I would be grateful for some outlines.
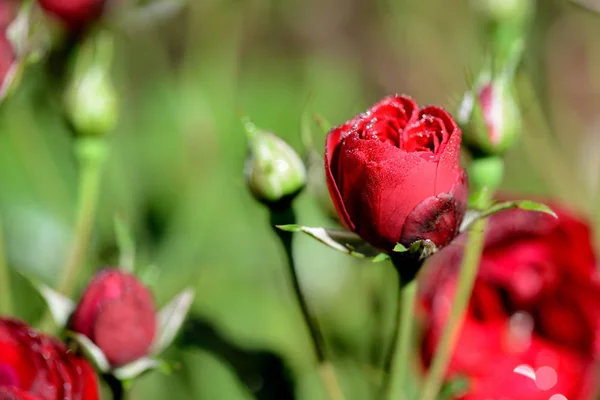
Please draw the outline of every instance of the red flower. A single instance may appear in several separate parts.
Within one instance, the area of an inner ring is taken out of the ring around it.
[[[0,319],[0,399],[79,400],[99,400],[97,379],[91,366],[82,358],[77,357],[68,351],[64,345],[55,339],[38,333],[19,321],[8,319]]]
[[[84,27],[100,17],[105,6],[106,0],[37,0],[44,10],[53,15],[72,29],[78,29]]]
[[[14,48],[12,44],[8,39],[6,35],[6,31],[9,26],[17,15],[18,7],[18,3],[14,1],[1,1],[0,4],[0,88],[2,88],[10,73],[16,61],[16,56]]]
[[[329,132],[326,143],[325,164],[328,187],[340,218],[349,229],[354,231],[370,244],[385,250],[391,250],[397,242],[407,246],[418,240],[430,239],[439,247],[446,245],[456,236],[467,206],[467,187],[465,174],[459,165],[461,132],[450,115],[441,108],[432,106],[419,109],[412,99],[402,96],[391,96],[383,99],[369,110]]]
[[[14,387],[0,387],[0,400],[40,400],[40,398],[34,396],[26,392],[21,390]]]
[[[471,386],[461,399],[482,400],[492,398],[509,398],[513,400],[589,400],[597,392],[595,375],[597,368],[595,361],[600,349],[600,284],[597,279],[595,258],[587,225],[563,209],[552,206],[559,216],[557,220],[545,214],[516,210],[502,212],[490,218],[483,257],[466,316],[448,371],[448,377],[467,376]],[[426,332],[422,344],[424,365],[429,364],[447,317],[465,241],[462,234],[452,245],[433,256],[422,283],[421,298],[425,307]]]
[[[99,272],[86,289],[71,319],[71,329],[86,336],[102,350],[112,366],[120,366],[133,361],[147,354],[152,343],[156,329],[156,315],[152,295],[134,276],[118,269],[109,268]]]

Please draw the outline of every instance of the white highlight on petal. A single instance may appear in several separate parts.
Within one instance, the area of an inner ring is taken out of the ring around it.
[[[535,371],[531,366],[524,364],[518,366],[512,371],[514,372],[521,375],[531,379],[534,381],[536,380],[536,375]]]

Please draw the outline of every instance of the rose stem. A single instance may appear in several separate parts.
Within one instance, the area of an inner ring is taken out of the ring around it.
[[[7,261],[5,255],[3,227],[0,222],[0,315],[11,315],[12,311],[11,283],[10,276],[10,272]]]
[[[414,280],[399,289],[397,310],[395,321],[395,328],[392,340],[391,347],[388,357],[384,366],[385,370],[384,381],[381,398],[387,398],[397,400],[404,398],[403,392],[406,375],[411,356],[412,333],[415,319],[414,312],[414,307],[417,290],[417,282]],[[389,387],[389,395],[386,396]]]
[[[314,348],[315,355],[319,365],[319,370],[320,376],[329,398],[333,400],[343,400],[344,396],[339,384],[332,366],[326,359],[324,348],[324,339],[316,320],[311,314],[305,297],[302,291],[297,273],[293,256],[292,243],[293,235],[291,232],[283,231],[275,227],[277,225],[290,224],[294,224],[296,221],[294,210],[290,206],[281,210],[270,209],[270,222],[274,229],[282,244],[286,254],[287,263],[292,280],[293,288],[301,310],[303,318],[308,328]]]
[[[111,391],[113,400],[123,400],[127,398],[126,394],[125,389],[122,382],[112,375],[110,374],[104,374],[103,376],[104,380]]]
[[[76,156],[80,166],[78,202],[76,221],[73,240],[66,263],[57,286],[57,291],[67,297],[71,295],[79,276],[79,269],[85,257],[95,218],[100,184],[102,175],[102,168],[107,152],[106,144],[103,138],[81,138],[75,145]],[[42,328],[48,328],[51,323],[48,311],[41,323]]]
[[[465,253],[462,262],[455,294],[447,322],[430,367],[421,387],[420,400],[435,400],[443,381],[457,338],[457,334],[462,326],[481,258],[484,241],[484,232],[487,220],[483,218],[475,221],[468,232],[468,240],[465,247]]]

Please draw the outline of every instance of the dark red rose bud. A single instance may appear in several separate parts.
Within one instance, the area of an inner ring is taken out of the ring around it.
[[[97,379],[92,368],[85,359],[76,356],[67,350],[64,345],[55,339],[38,333],[19,321],[8,319],[0,319],[0,399],[69,400],[99,400]]]
[[[105,0],[37,0],[43,9],[63,22],[64,24],[73,29],[79,29],[87,25],[100,17],[107,1]]]
[[[468,391],[456,397],[464,400],[505,399],[518,400],[591,400],[598,396],[597,362],[600,351],[600,288],[589,228],[584,222],[557,205],[549,204],[559,217],[519,210],[501,212],[490,217],[482,260],[466,314],[447,373],[449,379],[466,376],[470,382]],[[465,235],[460,235],[453,244],[432,257],[421,282],[420,297],[424,312],[424,336],[422,340],[423,363],[428,366],[447,320],[465,244]]]
[[[87,287],[71,319],[71,329],[86,336],[101,349],[112,366],[120,366],[136,360],[147,354],[153,341],[156,329],[156,315],[154,303],[151,293],[134,276],[119,269],[109,268],[98,273]]]
[[[440,107],[427,107],[420,109],[412,99],[402,96],[390,96],[382,100],[366,112],[331,130],[327,137],[325,156],[325,167],[328,187],[340,218],[348,228],[376,247],[389,251],[398,243],[408,246],[415,241],[429,239],[438,247],[446,245],[456,236],[467,206],[467,185],[465,173],[459,165],[461,131],[450,115]]]

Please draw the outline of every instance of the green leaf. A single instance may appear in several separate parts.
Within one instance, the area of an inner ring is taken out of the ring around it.
[[[30,280],[32,284],[38,291],[45,301],[52,316],[57,325],[61,328],[65,327],[71,315],[75,309],[75,305],[73,301],[47,286],[41,283]]]
[[[460,232],[466,231],[474,221],[481,218],[485,218],[502,211],[512,209],[520,209],[535,212],[539,212],[551,215],[555,218],[558,218],[555,212],[547,205],[528,200],[518,200],[516,201],[508,201],[495,204],[484,210],[468,210],[462,223],[460,228]]]
[[[73,340],[84,355],[100,372],[105,373],[110,370],[110,366],[109,362],[101,349],[92,342],[89,338],[82,334],[71,331],[67,331],[67,336]]]
[[[385,253],[380,253],[379,255],[375,256],[372,260],[372,262],[377,263],[377,262],[381,262],[389,259],[389,255]]]
[[[115,216],[114,223],[115,234],[120,254],[119,261],[119,267],[127,271],[132,272],[134,271],[135,259],[135,242],[124,220],[120,216]]]
[[[121,381],[131,380],[137,377],[145,372],[149,370],[161,368],[162,362],[158,360],[147,357],[144,357],[139,359],[115,369],[111,371],[112,375]]]
[[[321,115],[315,114],[312,116],[321,130],[325,135],[333,128],[333,125],[323,117]]]
[[[555,218],[558,218],[557,214],[548,206],[544,204],[531,201],[527,200],[522,201],[518,202],[517,207],[524,210],[542,212],[551,215]]]
[[[395,252],[404,252],[408,251],[408,248],[407,248],[403,245],[401,243],[397,243],[393,250]]]
[[[301,140],[305,150],[309,151],[314,149],[314,145],[312,135],[310,109],[310,97],[305,107],[305,109],[301,117],[300,128],[300,132]]]
[[[382,252],[368,244],[357,235],[349,231],[327,229],[320,227],[309,227],[298,225],[280,225],[276,228],[290,232],[302,232],[306,234],[331,248],[346,254],[361,258],[378,256]]]
[[[172,342],[180,329],[193,302],[195,295],[194,291],[190,289],[186,289],[179,294],[169,302],[166,306],[162,308],[158,315],[158,334],[151,348],[151,354],[155,355],[166,349]]]
[[[443,387],[441,388],[439,396],[439,400],[448,400],[453,399],[462,395],[469,389],[469,382],[467,378],[462,376],[453,379],[445,383]]]

